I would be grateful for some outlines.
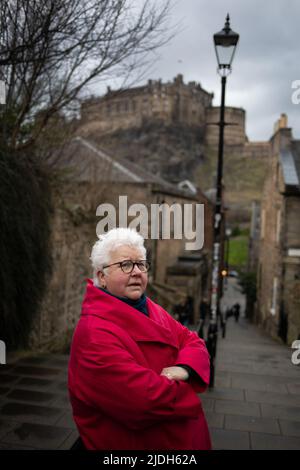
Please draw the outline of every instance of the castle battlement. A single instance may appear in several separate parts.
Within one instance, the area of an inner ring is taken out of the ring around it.
[[[193,126],[204,126],[206,121],[206,109],[212,105],[213,94],[204,90],[199,83],[194,82],[184,83],[183,76],[179,74],[175,77],[173,81],[164,83],[160,80],[149,80],[146,85],[118,91],[114,91],[109,88],[104,96],[89,99],[82,103],[81,112],[81,117],[84,122],[92,122],[97,125],[99,131],[107,132],[119,129],[124,129],[132,127],[140,127],[145,121],[162,121],[167,124],[178,123],[182,123]]]

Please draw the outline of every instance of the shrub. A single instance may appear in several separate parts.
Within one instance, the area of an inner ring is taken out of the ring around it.
[[[0,276],[1,293],[0,300],[0,338],[6,342],[7,349],[26,347],[29,333],[45,289],[47,276],[51,266],[49,252],[49,220],[51,207],[50,200],[50,192],[47,175],[33,156],[10,153],[6,150],[0,149],[0,257],[1,261]]]

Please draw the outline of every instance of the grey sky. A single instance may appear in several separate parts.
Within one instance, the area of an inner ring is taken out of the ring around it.
[[[243,108],[247,111],[246,131],[250,140],[267,140],[272,136],[274,122],[282,112],[287,113],[289,126],[293,128],[294,137],[300,138],[300,105],[292,104],[291,97],[293,91],[291,87],[293,81],[300,78],[300,35],[299,31],[300,11],[300,4],[299,0],[215,0],[177,0],[173,8],[171,22],[181,21],[182,30],[169,44],[159,51],[160,58],[153,68],[150,78],[161,78],[169,81],[178,73],[183,73],[185,81],[194,80],[200,82],[203,88],[215,94],[214,105],[220,105],[220,78],[216,72],[216,61],[212,38],[213,34],[223,28],[226,14],[230,13],[232,29],[240,34],[240,41],[233,64],[233,71],[227,81],[226,104]]]
[[[288,114],[288,125],[293,128],[293,136],[300,139],[300,105],[292,104],[292,82],[300,79],[300,0],[173,0],[173,7],[169,24],[180,24],[178,34],[165,46],[157,52],[158,59],[148,71],[140,82],[136,81],[134,85],[146,83],[149,78],[170,81],[179,73],[183,74],[185,82],[192,81],[200,82],[204,89],[215,94],[213,105],[220,105],[220,78],[216,71],[217,67],[212,35],[223,28],[226,14],[230,14],[232,29],[241,35],[233,65],[233,71],[227,80],[226,101],[227,106],[243,107],[246,111],[246,132],[250,140],[268,140],[272,135],[275,122],[282,112]],[[108,84],[115,88],[118,81],[112,79],[110,83],[95,83],[92,89],[93,94],[103,94]],[[159,5],[163,0],[154,0]]]

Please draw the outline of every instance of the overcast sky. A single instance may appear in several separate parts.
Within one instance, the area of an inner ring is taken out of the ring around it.
[[[181,32],[166,46],[159,51],[159,57],[148,78],[161,78],[165,81],[170,80],[179,73],[183,73],[185,82],[194,80],[200,82],[204,89],[215,94],[214,105],[220,105],[220,78],[216,71],[216,60],[213,43],[213,34],[223,28],[227,11],[230,15],[232,29],[241,35],[233,66],[233,70],[227,81],[226,104],[246,109],[246,132],[250,140],[267,140],[272,136],[274,123],[283,111],[288,115],[288,125],[293,128],[294,137],[300,139],[300,105],[292,104],[292,82],[300,78],[300,0],[177,0],[173,8],[171,22],[175,23],[181,21]]]
[[[180,24],[179,31],[169,44],[161,48],[157,53],[158,58],[141,82],[136,82],[135,85],[146,83],[148,79],[161,79],[165,82],[171,80],[179,73],[183,74],[185,83],[192,81],[198,81],[206,91],[215,93],[213,105],[218,106],[220,102],[220,78],[216,71],[217,65],[213,43],[213,34],[221,30],[224,26],[226,14],[230,14],[232,30],[241,35],[233,64],[233,70],[227,81],[226,96],[226,105],[240,107],[246,110],[246,134],[251,141],[268,140],[272,135],[275,122],[282,112],[288,114],[288,124],[293,130],[294,137],[300,139],[300,104],[292,104],[292,94],[296,92],[292,88],[293,81],[300,80],[300,0],[173,0],[173,7],[170,17],[170,24]],[[95,95],[106,90],[98,84],[94,89]],[[164,0],[155,0],[158,5]],[[109,84],[114,88],[114,80]],[[300,86],[298,96],[300,98]]]

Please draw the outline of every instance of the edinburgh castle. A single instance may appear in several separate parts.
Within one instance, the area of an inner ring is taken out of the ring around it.
[[[118,91],[113,91],[108,87],[106,95],[99,97],[93,97],[83,102],[81,109],[81,122],[91,130],[103,135],[121,129],[140,128],[150,122],[160,122],[166,125],[181,124],[192,127],[199,127],[204,129],[205,144],[215,146],[218,142],[218,135],[219,107],[212,105],[214,94],[203,89],[200,84],[193,81],[185,84],[182,75],[178,74],[172,82],[163,83],[159,80],[148,80],[147,85]],[[226,114],[225,145],[244,147],[241,151],[252,157],[267,156],[269,151],[269,142],[249,143],[245,132],[245,123],[246,113],[242,108],[226,107]]]
[[[193,82],[185,83],[182,75],[177,75],[172,81],[166,82],[150,80],[143,86],[115,91],[108,89],[104,96],[91,98],[83,102],[81,108],[81,117],[77,129],[77,135],[91,140],[101,148],[117,159],[124,158],[173,183],[188,179],[205,190],[214,187],[219,129],[219,107],[212,105],[214,95],[203,89],[199,83]],[[246,133],[246,114],[245,109],[227,106],[225,113],[225,163],[224,179],[227,192],[227,200],[231,208],[249,207],[250,200],[260,197],[265,173],[266,163],[270,154],[270,142],[249,142]],[[241,175],[246,169],[247,179],[243,187],[240,187]]]
[[[149,80],[146,86],[129,89],[119,92],[114,92],[109,89],[104,97],[100,98],[94,98],[84,103],[82,107],[82,118],[91,121],[96,121],[100,131],[110,131],[121,128],[138,127],[142,126],[145,121],[154,120],[160,120],[168,124],[181,122],[192,126],[204,125],[206,118],[206,111],[212,104],[213,95],[202,89],[200,85],[193,82],[184,84],[182,75],[178,75],[173,81],[163,84],[161,80],[157,81]]]

